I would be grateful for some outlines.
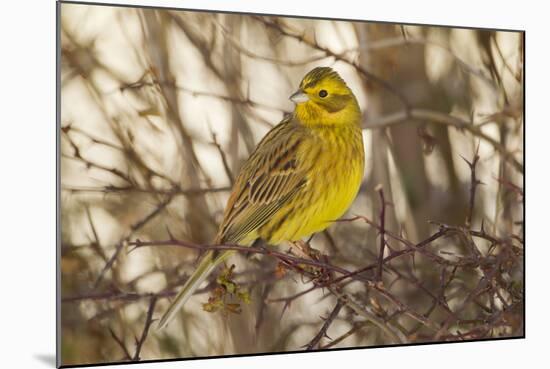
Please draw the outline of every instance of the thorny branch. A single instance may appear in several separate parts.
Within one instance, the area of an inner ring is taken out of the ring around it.
[[[336,318],[344,304],[341,300],[337,300],[337,302],[334,308],[331,312],[327,318],[323,318],[324,322],[322,327],[320,330],[306,346],[306,350],[311,350],[317,348],[322,338],[326,337],[330,339],[330,338],[327,334],[327,330]]]
[[[472,223],[472,219],[475,205],[476,189],[478,185],[483,184],[477,179],[476,172],[476,167],[480,157],[478,153],[479,151],[479,145],[478,145],[473,159],[471,162],[463,157],[462,158],[468,165],[470,169],[471,175],[470,193],[469,202],[468,213],[465,224],[468,228]]]
[[[324,345],[319,347],[321,349],[327,349],[333,346],[338,344],[346,339],[350,337],[366,326],[367,326],[369,322],[367,321],[362,321],[354,324],[352,328],[347,332],[336,338],[330,342]]]
[[[370,283],[371,279],[356,275],[352,275],[348,270],[331,264],[327,262],[311,259],[307,259],[280,252],[262,247],[250,247],[238,245],[225,244],[221,245],[202,245],[175,239],[156,241],[144,241],[138,240],[128,242],[128,245],[134,247],[132,250],[143,247],[154,246],[175,246],[200,250],[232,250],[247,254],[251,253],[271,256],[276,258],[289,267],[300,271],[304,265],[316,267],[350,276],[355,279]]]
[[[495,276],[502,263],[495,263],[479,253],[460,258],[456,261],[445,259],[435,253],[423,249],[439,238],[456,234],[471,236],[488,240],[495,244],[511,247],[516,251],[517,247],[506,240],[502,240],[488,234],[483,230],[477,231],[464,228],[440,224],[440,229],[426,240],[413,244],[390,231],[384,233],[407,247],[403,250],[393,252],[382,260],[383,265],[395,274],[397,272],[387,263],[396,258],[411,253],[418,252],[436,262],[445,265],[454,266],[454,274],[459,267],[468,268],[475,268],[479,267],[490,270],[490,275],[484,277],[458,310],[450,311],[448,305],[435,298],[428,289],[424,291],[433,299],[435,304],[443,304],[449,313],[446,325],[442,328],[432,322],[424,315],[418,313],[402,302],[387,289],[372,282],[370,278],[358,277],[363,273],[371,269],[379,270],[380,260],[354,271],[349,271],[320,260],[299,258],[295,256],[262,248],[251,248],[235,245],[200,245],[173,239],[165,241],[131,241],[127,244],[136,248],[148,246],[166,246],[170,245],[202,250],[207,249],[230,250],[246,253],[250,252],[266,255],[277,258],[289,268],[301,274],[307,275],[313,278],[318,278],[313,287],[286,299],[271,299],[270,302],[285,301],[285,304],[318,288],[324,287],[337,297],[339,303],[347,306],[385,332],[391,337],[393,342],[405,342],[409,340],[406,333],[399,330],[392,330],[389,322],[381,320],[369,307],[361,307],[344,293],[337,291],[342,287],[332,287],[345,279],[350,278],[364,283],[367,288],[379,294],[396,307],[399,315],[404,314],[423,325],[430,327],[436,333],[435,340],[441,339],[452,323],[464,321],[458,317],[461,312],[488,283],[482,280],[490,280]],[[174,295],[170,290],[159,294],[99,294],[65,299],[64,302],[77,301],[83,299],[113,299],[134,300],[145,297],[155,299]],[[340,277],[325,280],[316,272],[308,269],[307,266],[339,273]],[[341,309],[335,309],[323,326],[324,334]],[[371,221],[364,217],[357,217],[343,221],[364,220],[377,229],[381,230],[382,226]],[[319,343],[320,338],[316,336],[312,348]],[[510,256],[515,259],[518,252],[514,251]],[[501,260],[508,260],[509,256],[501,256]],[[448,339],[453,339],[453,335],[447,335]]]
[[[384,254],[384,250],[386,245],[385,234],[385,214],[386,202],[384,196],[383,188],[379,187],[377,190],[379,193],[381,205],[380,216],[380,243],[378,259],[377,280],[379,283],[382,279],[382,275]]]
[[[146,339],[151,325],[153,321],[153,314],[157,300],[157,296],[153,296],[150,300],[145,323],[141,336],[139,340],[136,340],[136,349],[133,357],[132,358],[133,361],[140,361],[140,354],[142,346]]]

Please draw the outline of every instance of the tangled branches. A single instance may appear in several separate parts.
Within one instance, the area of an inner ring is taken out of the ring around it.
[[[379,220],[375,222],[363,216],[340,220],[346,222],[362,221],[380,232],[381,245],[377,261],[352,271],[331,264],[328,257],[314,252],[304,258],[263,247],[245,247],[237,245],[200,245],[172,238],[161,241],[129,241],[128,246],[134,250],[144,247],[172,246],[200,250],[232,250],[242,253],[263,255],[274,258],[283,267],[308,279],[313,286],[298,294],[282,299],[271,299],[271,303],[284,301],[286,306],[318,289],[326,290],[336,298],[337,303],[318,332],[305,347],[309,350],[320,346],[321,338],[327,338],[327,330],[345,307],[354,313],[353,330],[335,339],[336,343],[342,341],[370,323],[384,332],[392,343],[403,343],[447,340],[452,341],[485,338],[520,334],[522,327],[521,322],[508,318],[522,309],[523,299],[521,288],[509,279],[522,264],[523,244],[516,239],[500,239],[490,234],[483,228],[476,230],[469,227],[438,224],[438,230],[428,238],[415,244],[395,233],[384,228],[385,206],[383,191],[379,189],[382,206]],[[439,284],[437,291],[424,287],[425,282],[412,275],[408,276],[398,271],[392,264],[404,259],[413,260],[415,255],[426,258],[434,270],[439,270]],[[63,298],[63,301],[106,299],[110,300],[147,298],[151,301],[142,338],[138,343],[133,360],[139,359],[139,350],[147,335],[157,298],[164,298],[174,295],[175,291],[167,290],[157,294],[135,295],[94,295]],[[392,291],[392,286],[401,280],[433,301],[426,312],[420,311],[407,301]],[[345,290],[345,286],[359,282],[370,296],[372,306],[358,304]],[[453,237],[466,252],[462,254],[447,254],[437,248],[437,240]],[[481,273],[471,289],[455,285],[465,275],[472,275],[476,270]],[[475,240],[488,242],[487,252],[482,252]],[[391,248],[385,239],[385,235],[395,242]],[[384,251],[386,244],[391,251],[384,258]],[[471,194],[472,207],[475,196],[475,189]],[[477,310],[477,316],[470,316],[472,310]],[[471,165],[473,174],[476,165]],[[392,279],[389,284],[382,281]],[[120,345],[119,339],[111,333]],[[462,315],[467,310],[469,315]]]

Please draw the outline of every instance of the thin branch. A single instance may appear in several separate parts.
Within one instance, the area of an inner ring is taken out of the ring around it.
[[[115,251],[106,263],[100,272],[94,284],[93,289],[97,288],[99,284],[102,280],[106,272],[112,267],[124,245],[126,244],[133,234],[158,215],[161,211],[165,209],[167,205],[171,202],[174,197],[173,195],[169,195],[162,201],[149,213],[147,215],[130,226],[130,232],[124,237],[120,239],[116,246]]]
[[[517,194],[517,195],[523,199],[524,195],[524,193],[523,189],[519,186],[506,179],[502,178],[495,178],[499,183],[505,186],[509,190]]]
[[[328,288],[330,292],[340,299],[342,301],[356,313],[372,323],[380,329],[390,338],[392,342],[399,344],[407,342],[407,338],[400,332],[394,332],[386,322],[376,316],[371,310],[369,306],[362,307],[353,301],[349,295],[340,292],[335,288],[329,286]]]
[[[134,361],[140,361],[140,354],[143,344],[146,339],[151,325],[154,320],[152,318],[155,306],[157,301],[157,297],[153,296],[150,301],[145,323],[140,339],[136,341],[136,348],[135,353],[132,359]]]
[[[477,126],[472,123],[451,115],[430,110],[424,109],[412,109],[390,114],[364,126],[365,129],[376,129],[385,128],[402,123],[410,119],[440,124],[466,130],[473,135],[482,139],[492,145],[503,157],[510,164],[518,171],[523,173],[523,165],[518,162],[512,153],[511,153],[498,141],[485,133]]]
[[[350,271],[323,261],[302,258],[262,247],[250,247],[246,246],[229,244],[213,245],[202,245],[176,239],[156,241],[143,241],[137,240],[128,242],[128,246],[135,246],[131,251],[141,247],[160,246],[174,246],[200,250],[230,250],[234,251],[272,256],[278,259],[287,266],[293,269],[297,269],[301,270],[301,265],[307,265],[333,271],[343,275],[352,275]],[[370,279],[357,275],[353,275],[353,278],[363,282],[372,283]]]
[[[102,249],[98,234],[95,226],[91,216],[90,210],[88,206],[85,207],[87,217],[94,237],[94,241],[92,241],[90,245],[91,247],[103,260],[105,262],[107,261],[107,257],[105,254],[104,250]]]
[[[113,90],[111,93],[118,91],[122,92],[129,90],[141,89],[145,87],[151,87],[160,86],[175,89],[179,91],[190,95],[194,97],[204,97],[217,99],[236,104],[249,105],[253,107],[275,112],[289,113],[285,109],[258,102],[248,98],[245,99],[228,96],[211,92],[194,90],[175,83],[176,82],[154,80],[152,81],[145,81],[141,79],[138,81],[121,85],[117,90]]]
[[[231,187],[227,186],[214,188],[199,188],[183,189],[178,187],[170,189],[142,188],[142,187],[132,185],[128,186],[121,186],[109,185],[101,187],[83,187],[62,185],[61,190],[73,193],[102,193],[106,194],[111,193],[121,194],[128,193],[145,193],[155,195],[171,195],[176,196],[180,195],[189,196],[202,195],[208,193],[213,193],[226,192],[231,190]]]
[[[116,150],[124,153],[125,149],[124,148],[115,144],[98,137],[82,129],[71,124],[64,125],[66,126],[61,127],[61,131],[67,134],[69,131],[78,133],[89,139],[92,143],[99,144]]]
[[[241,54],[250,58],[260,60],[274,64],[292,67],[300,67],[304,65],[324,59],[328,57],[325,53],[300,60],[291,60],[275,58],[261,55],[254,52],[245,48],[239,41],[232,37],[230,33],[223,25],[216,21],[213,23],[218,27],[219,27],[226,41]]]
[[[473,160],[469,161],[465,158],[461,156],[463,160],[467,163],[470,169],[471,176],[469,203],[468,212],[465,224],[466,227],[470,227],[472,223],[472,219],[475,205],[476,189],[478,185],[483,184],[477,179],[476,172],[476,167],[478,162],[480,158],[479,154],[479,144],[478,144]]]
[[[384,196],[383,188],[381,186],[376,189],[379,193],[381,203],[380,218],[380,245],[378,257],[378,261],[377,276],[376,278],[378,282],[382,282],[382,276],[384,257],[384,250],[386,242],[385,237],[385,208],[386,204]]]
[[[458,65],[465,71],[478,78],[490,87],[493,91],[497,90],[495,83],[488,77],[483,74],[481,70],[475,69],[457,55],[455,53],[452,49],[442,44],[423,38],[401,37],[395,37],[375,41],[367,45],[363,45],[345,50],[340,54],[346,54],[357,51],[374,51],[393,47],[413,45],[431,46],[436,47],[444,51],[455,60]]]
[[[213,140],[213,144],[217,149],[222,161],[223,166],[227,176],[231,184],[235,183],[234,182],[234,177],[229,165],[226,155],[221,146],[218,142],[217,139],[215,132],[211,132],[212,140]]]
[[[84,301],[88,300],[93,301],[120,301],[131,302],[143,299],[149,299],[153,297],[162,298],[166,298],[173,297],[177,292],[169,288],[157,293],[145,293],[125,292],[117,291],[97,292],[93,292],[71,296],[63,297],[61,300],[62,303],[71,303]]]
[[[131,360],[132,358],[130,354],[128,349],[122,339],[117,336],[111,327],[108,328],[111,336],[122,350],[124,354],[124,360]]]
[[[285,29],[278,23],[268,20],[264,17],[260,16],[254,16],[254,18],[268,27],[276,30],[285,36],[287,36],[307,45],[312,48],[316,49],[323,52],[328,56],[332,57],[337,61],[341,61],[353,67],[365,78],[379,85],[387,90],[397,97],[405,108],[408,111],[410,107],[408,101],[402,93],[385,80],[368,71],[354,61],[348,59],[341,54],[336,53],[326,47],[319,45],[315,40],[311,40],[300,34],[293,33]]]
[[[345,304],[340,300],[338,299],[337,303],[333,309],[328,317],[324,319],[324,323],[320,330],[306,346],[306,350],[312,350],[316,348],[319,344],[322,338],[326,337],[330,339],[327,334],[327,330],[334,321],[338,315],[341,309]]]
[[[63,137],[67,137],[66,138],[73,149],[73,156],[68,155],[64,153],[60,155],[65,158],[81,162],[81,163],[85,164],[86,168],[95,168],[103,171],[108,172],[117,177],[120,178],[126,182],[132,184],[133,182],[129,176],[118,169],[105,166],[99,163],[90,160],[82,156],[80,148],[76,144],[70,137],[67,132]],[[65,131],[61,131],[62,133]]]
[[[319,349],[324,350],[336,345],[337,344],[348,338],[359,331],[370,323],[369,321],[363,321],[355,323],[354,323],[353,327],[347,332],[336,338],[329,343],[325,345],[319,347]]]

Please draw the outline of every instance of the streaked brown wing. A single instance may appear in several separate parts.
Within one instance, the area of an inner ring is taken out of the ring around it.
[[[275,213],[294,196],[306,181],[306,173],[300,169],[297,156],[297,152],[305,133],[303,129],[287,118],[268,133],[258,145],[241,170],[229,199],[222,223],[217,238],[217,242],[237,243],[245,238],[249,234],[263,225]]]

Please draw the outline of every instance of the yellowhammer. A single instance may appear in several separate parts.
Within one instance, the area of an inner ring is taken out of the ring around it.
[[[222,222],[215,240],[215,244],[232,244],[249,245],[259,237],[270,244],[278,244],[284,241],[295,241],[325,229],[346,211],[356,196],[362,180],[364,165],[364,151],[360,122],[361,114],[356,98],[344,81],[335,71],[327,67],[318,67],[307,73],[301,82],[298,91],[289,97],[296,105],[294,112],[265,135],[242,168],[229,198]],[[216,252],[208,251],[194,273],[187,281],[160,321],[159,328],[165,326],[211,272],[235,251]]]

